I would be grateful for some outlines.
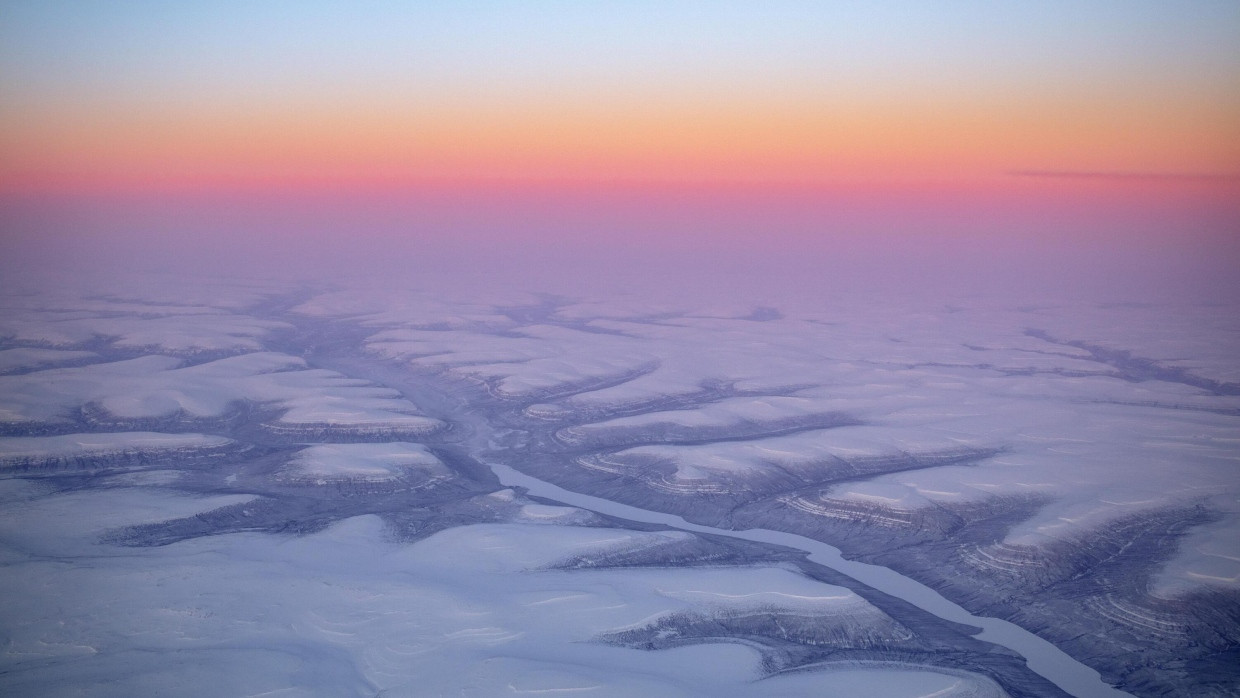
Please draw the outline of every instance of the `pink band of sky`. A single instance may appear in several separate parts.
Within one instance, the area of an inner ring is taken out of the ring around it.
[[[12,250],[55,237],[89,240],[364,238],[621,247],[630,244],[690,249],[711,243],[745,249],[813,250],[913,240],[1011,240],[1013,249],[1041,239],[1049,249],[1073,239],[1103,245],[1138,240],[1198,250],[1202,257],[1235,261],[1235,232],[1240,224],[1240,7],[1234,2],[1057,2],[999,5],[987,2],[800,3],[640,2],[281,3],[75,2],[11,3],[0,26],[0,224]],[[294,233],[307,210],[321,211]]]

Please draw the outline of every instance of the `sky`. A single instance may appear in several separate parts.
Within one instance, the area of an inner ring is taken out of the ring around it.
[[[44,264],[137,256],[156,266],[191,257],[228,265],[244,248],[268,261],[283,254],[316,266],[350,259],[354,267],[479,256],[580,268],[587,258],[652,262],[669,258],[764,259],[768,270],[785,264],[915,268],[993,262],[1003,269],[1037,260],[1041,270],[1070,268],[1078,259],[1113,260],[1105,279],[1153,272],[1168,282],[1225,278],[1240,258],[1240,4],[1228,0],[1045,2],[554,2],[232,2],[4,0],[0,5],[0,229],[9,251]]]

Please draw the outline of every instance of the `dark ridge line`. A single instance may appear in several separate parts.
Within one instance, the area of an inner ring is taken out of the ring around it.
[[[1130,382],[1141,382],[1156,380],[1177,383],[1207,391],[1217,396],[1240,396],[1240,384],[1222,382],[1198,376],[1180,368],[1166,366],[1153,359],[1133,355],[1130,351],[1112,349],[1078,340],[1065,340],[1059,339],[1038,328],[1027,328],[1023,334],[1054,344],[1079,348],[1091,353],[1089,360],[1111,366],[1120,372],[1119,377]]]
[[[92,339],[81,342],[59,344],[45,341],[15,340],[7,341],[0,339],[0,350],[21,349],[47,349],[63,351],[80,351],[93,352],[96,356],[55,362],[29,367],[0,371],[0,375],[21,375],[48,370],[75,368],[121,362],[151,356],[162,356],[181,360],[181,364],[169,370],[175,370],[249,354],[266,352],[272,350],[237,347],[226,349],[168,349],[157,344],[116,346],[115,342],[121,339],[121,335],[106,335],[96,334]],[[261,342],[261,337],[254,340]]]
[[[181,309],[198,308],[207,308],[215,310],[222,310],[227,313],[234,314],[230,310],[202,303],[195,304],[170,301],[155,301],[147,299],[110,294],[93,295],[83,296],[83,300],[98,301],[109,303],[122,303],[145,306],[156,308],[177,308]],[[135,311],[109,311],[115,313],[133,314]]]
[[[5,370],[0,370],[0,377],[16,376],[27,375],[47,370],[66,368],[78,368],[95,364],[108,363],[97,356],[95,357],[81,357],[77,359],[72,359],[59,362],[29,366],[21,366]]]
[[[784,319],[785,315],[781,311],[774,307],[768,306],[759,306],[754,308],[750,314],[736,319],[760,322]]]
[[[1105,404],[1132,407],[1146,407],[1156,409],[1166,409],[1182,411],[1211,413],[1226,416],[1240,416],[1240,407],[1232,408],[1217,408],[1201,406],[1169,404],[1152,401],[1092,400],[1082,402],[1089,404]]]
[[[256,316],[261,314],[269,316],[290,314],[297,307],[319,295],[330,292],[331,284],[321,284],[317,285],[309,284],[282,291],[264,292],[257,292],[258,298],[252,303],[236,310],[227,310],[232,313]]]
[[[641,339],[635,335],[614,329],[597,326],[588,321],[576,321],[572,322],[562,321],[557,322],[554,326],[560,327],[589,334],[616,336],[624,337],[632,339]]]
[[[654,313],[642,315],[622,316],[602,316],[591,318],[590,322],[608,321],[662,327],[679,326],[666,322],[672,320],[685,319],[687,316],[684,311],[670,311],[668,312]]]
[[[573,444],[564,441],[553,432],[551,439],[558,445],[568,447],[568,452],[580,451],[591,455],[604,452],[610,453],[647,445],[690,446],[707,445],[716,443],[745,442],[796,434],[804,432],[864,425],[862,421],[845,414],[828,414],[821,416],[834,418],[829,420],[816,421],[811,423],[799,423],[782,428],[763,430],[732,435],[692,437],[687,435],[682,438],[654,438],[647,440],[636,440],[632,437],[613,441],[602,438],[607,436],[606,431],[600,435],[600,443]],[[724,432],[736,429],[742,425],[723,425],[717,429]],[[714,426],[705,429],[716,430]],[[754,423],[757,427],[762,423]]]
[[[1118,520],[1094,539],[1116,537],[1120,544],[1116,550],[1109,552],[1101,559],[1087,561],[1087,565],[1066,579],[1052,581],[1047,588],[1084,581],[1099,584],[1110,579],[1100,573],[1126,557],[1136,558],[1147,563],[1141,582],[1148,583],[1159,563],[1166,563],[1180,550],[1178,544],[1163,546],[1152,554],[1149,548],[1150,538],[1156,543],[1169,539],[1176,542],[1187,535],[1190,529],[1217,522],[1223,518],[1221,514],[1209,510],[1203,503],[1199,502],[1191,507],[1169,507]],[[1133,549],[1143,543],[1143,548]]]
[[[520,359],[478,359],[448,362],[436,362],[433,366],[441,366],[447,369],[475,366],[528,364],[529,359],[522,358]],[[450,351],[441,351],[424,354],[411,355],[398,359],[410,362],[438,357],[450,356],[458,352]]]
[[[536,294],[540,301],[536,304],[503,306],[493,306],[493,310],[498,314],[507,317],[519,326],[543,324],[555,325],[557,321],[554,317],[559,310],[573,302],[570,298],[553,294]]]
[[[627,371],[586,379],[573,383],[564,383],[559,386],[530,392],[525,394],[508,396],[498,393],[495,388],[499,381],[485,381],[491,395],[503,402],[509,402],[524,406],[560,400],[583,393],[596,391],[624,384],[655,371],[662,364],[657,360],[651,360]]]
[[[1010,351],[1068,358],[1088,361],[1089,359],[1080,355],[1063,352],[1050,351],[1015,347],[989,347],[965,343],[961,343],[965,348],[975,352],[998,351]]]
[[[781,491],[739,504],[731,509],[729,515],[744,507],[767,502],[786,496],[802,496],[828,492],[838,485],[853,482],[863,482],[887,475],[934,468],[964,465],[971,466],[1005,452],[1001,447],[990,449],[976,449],[954,455],[948,453],[938,454],[931,452],[918,455],[906,452],[900,452],[904,457],[901,461],[906,464],[899,467],[866,472],[859,470],[864,464],[859,465],[842,458],[835,459],[852,469],[853,473],[826,479],[816,479],[801,486]],[[772,464],[786,472],[790,472],[777,464]],[[806,479],[791,473],[798,479]]]
[[[1006,376],[1019,376],[1050,375],[1074,378],[1103,377],[1123,377],[1113,372],[1107,371],[1078,371],[1058,369],[1002,369],[995,367],[990,367]]]
[[[924,368],[970,369],[992,371],[1008,376],[1052,375],[1070,377],[1115,377],[1129,380],[1123,374],[1107,371],[1082,371],[1056,368],[1050,369],[1042,369],[1029,367],[1023,368],[1005,368],[991,363],[971,364],[964,364],[940,362],[924,362],[903,364],[893,362],[863,361],[857,362],[884,368],[895,368],[909,370]],[[1073,357],[1085,361],[1092,361],[1092,359],[1085,357]]]
[[[742,397],[794,397],[798,392],[819,386],[811,384],[777,386],[767,389],[736,389],[734,382],[722,380],[710,380],[699,383],[699,391],[595,406],[579,406],[571,404],[571,397],[551,403],[565,411],[562,416],[554,418],[539,418],[564,428],[596,423],[613,419],[649,413],[692,409],[715,404],[727,399]]]
[[[333,488],[302,488],[295,484],[282,484],[269,481],[242,489],[212,490],[220,494],[253,494],[256,499],[225,505],[190,515],[155,522],[127,525],[107,530],[99,539],[105,543],[132,548],[160,547],[183,541],[222,535],[249,532],[279,535],[303,535],[318,532],[337,522],[360,515],[399,515],[417,510],[434,511],[462,504],[498,489],[478,482],[468,479],[422,489],[390,489],[363,482],[340,482]],[[187,487],[182,490],[201,493],[202,488]],[[453,517],[447,516],[443,522],[452,525]],[[337,493],[342,490],[353,492],[341,496]]]
[[[15,349],[19,348],[40,349],[49,349],[65,351],[90,351],[99,352],[110,351],[125,352],[130,350],[126,348],[115,348],[112,343],[122,338],[120,335],[106,335],[95,333],[90,339],[78,342],[55,342],[44,340],[34,340],[20,339],[15,335],[6,335],[0,338],[0,349]]]
[[[562,416],[553,419],[539,418],[557,424],[561,428],[586,425],[603,421],[653,412],[696,408],[714,404],[737,394],[726,386],[713,386],[703,385],[698,392],[636,400],[625,403],[614,403],[610,405],[590,406],[575,406],[562,400],[550,403],[564,411]]]

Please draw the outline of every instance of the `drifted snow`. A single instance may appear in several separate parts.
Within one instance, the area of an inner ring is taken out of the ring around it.
[[[286,477],[299,480],[324,481],[356,480],[363,481],[383,481],[414,477],[425,479],[444,479],[452,476],[452,472],[422,444],[394,442],[367,444],[322,444],[309,447],[301,451],[285,466]]]
[[[24,574],[0,576],[0,610],[11,633],[0,659],[0,684],[18,692],[27,687],[99,686],[98,695],[174,692],[179,695],[245,694],[282,689],[293,694],[374,695],[458,694],[469,689],[490,694],[594,687],[602,695],[756,696],[852,689],[861,681],[890,695],[910,695],[910,668],[898,666],[838,667],[761,681],[757,652],[735,645],[703,645],[650,653],[589,642],[597,635],[673,611],[709,608],[698,599],[673,597],[659,590],[691,590],[708,594],[758,594],[792,601],[801,596],[831,599],[845,594],[781,569],[635,569],[576,572],[532,569],[567,554],[640,534],[607,529],[509,524],[456,527],[413,545],[390,542],[381,521],[372,515],[346,520],[318,534],[291,539],[255,534],[212,536],[151,549],[121,549],[101,544],[82,516],[124,504],[125,517],[110,516],[103,525],[188,513],[214,503],[135,490],[54,496],[31,502],[0,516],[0,542],[32,552],[91,557],[91,565],[67,566],[49,559],[26,562]],[[921,686],[990,686],[984,677],[919,669]]]
[[[0,422],[24,422],[64,420],[73,409],[95,403],[106,413],[120,419],[159,418],[183,413],[193,417],[222,416],[236,400],[270,404],[286,410],[279,421],[296,424],[374,425],[432,430],[440,423],[424,416],[395,390],[377,386],[327,370],[307,368],[303,359],[273,352],[258,352],[182,367],[180,359],[156,355],[73,368],[52,369],[13,376],[0,376]]]
[[[218,448],[234,443],[231,439],[225,437],[199,434],[173,434],[149,432],[73,434],[45,437],[13,437],[0,440],[0,463],[24,459],[31,460],[76,457],[95,457],[134,452],[153,452]]]

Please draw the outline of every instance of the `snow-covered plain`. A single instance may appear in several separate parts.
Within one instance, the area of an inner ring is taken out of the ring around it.
[[[68,349],[79,346],[101,344],[120,349],[145,349],[167,353],[187,354],[218,353],[227,354],[261,350],[263,341],[276,331],[290,328],[287,323],[269,319],[261,319],[229,309],[229,299],[237,295],[235,290],[230,293],[217,287],[209,302],[196,294],[189,298],[198,302],[187,303],[185,298],[163,296],[123,299],[96,297],[83,298],[61,293],[38,292],[10,298],[0,319],[0,337],[45,348]]]
[[[975,614],[997,614],[1047,638],[1135,694],[1226,694],[1240,678],[1222,667],[1240,644],[1240,386],[1236,382],[1240,326],[1233,316],[1207,306],[1008,306],[990,301],[910,302],[854,298],[783,307],[718,307],[491,292],[457,297],[376,286],[323,289],[214,280],[199,284],[15,295],[0,317],[0,549],[10,572],[0,578],[0,625],[7,636],[0,686],[12,693],[73,694],[503,695],[523,693],[617,695],[1058,695],[1053,686],[958,628],[848,580],[821,581],[796,554],[617,520],[503,487],[486,463],[501,463],[570,489],[724,528],[771,528],[817,539],[926,583]]]
[[[67,420],[75,410],[96,404],[106,417],[122,420],[156,419],[184,415],[190,418],[222,417],[237,402],[272,405],[283,411],[277,421],[286,425],[332,425],[336,427],[406,429],[429,432],[439,427],[438,421],[418,414],[418,410],[394,391],[327,370],[309,368],[302,358],[270,352],[257,352],[186,366],[180,359],[159,355],[0,377],[0,422],[20,424]]]
[[[844,671],[761,678],[758,652],[741,644],[694,645],[653,654],[590,641],[597,636],[669,614],[755,603],[854,623],[881,614],[847,590],[818,583],[779,567],[568,571],[545,568],[561,557],[619,544],[642,545],[647,534],[617,530],[512,523],[457,527],[412,545],[391,541],[377,516],[351,518],[322,533],[290,539],[257,534],[218,536],[138,551],[100,544],[95,537],[116,525],[203,511],[223,503],[222,498],[188,498],[140,489],[53,496],[7,503],[0,518],[5,557],[21,571],[1,579],[0,610],[9,640],[0,660],[5,668],[0,683],[8,692],[105,696],[171,693],[182,695],[251,695],[275,690],[288,695],[501,695],[544,692],[601,695],[795,695],[805,689],[843,697],[862,686],[893,696],[918,696],[930,685],[946,695],[1004,695],[992,681],[966,673],[896,665],[842,665]],[[91,565],[66,565],[63,560],[88,557]]]
[[[709,488],[710,472],[733,476],[746,468],[761,478],[763,469],[820,463],[845,453],[873,458],[962,446],[1000,449],[1001,454],[969,464],[878,476],[889,499],[924,506],[1010,495],[1048,496],[1055,501],[1009,532],[1007,543],[1033,546],[1049,539],[1074,540],[1100,525],[1147,510],[1202,504],[1226,519],[1240,542],[1240,451],[1236,437],[1240,384],[1233,382],[1240,349],[1240,325],[1212,306],[1095,305],[1010,308],[981,303],[912,310],[856,302],[824,305],[820,312],[761,321],[669,311],[652,320],[630,305],[594,303],[556,307],[547,317],[564,320],[560,327],[529,326],[492,333],[389,329],[372,335],[367,344],[376,353],[487,382],[499,396],[535,401],[525,411],[533,418],[570,420],[558,433],[567,440],[664,426],[726,425],[744,420],[777,422],[781,416],[848,413],[864,424],[812,432],[692,445],[642,445],[603,456],[608,461],[669,462],[678,479]],[[1203,584],[1240,591],[1240,550],[1219,554],[1203,529],[1190,531],[1176,558],[1159,571],[1156,591]],[[1098,356],[1082,346],[1121,351],[1149,365],[1135,368],[1124,357]],[[852,485],[840,484],[828,496],[845,499],[866,496]],[[752,393],[746,397],[704,394],[711,384]]]
[[[421,444],[393,442],[369,444],[320,444],[309,447],[297,453],[286,466],[285,476],[292,480],[322,483],[335,480],[387,481],[414,478],[428,482],[451,477],[451,471]]]
[[[1240,637],[1234,619],[1240,600],[1240,440],[1240,384],[1234,381],[1240,325],[1217,305],[1147,304],[1006,305],[985,299],[897,301],[855,298],[800,305],[786,314],[770,308],[701,310],[551,299],[495,310],[515,322],[457,332],[428,328],[390,309],[366,344],[377,356],[405,361],[411,369],[482,384],[488,395],[516,412],[542,440],[505,442],[540,455],[513,464],[546,480],[645,508],[667,510],[708,525],[763,526],[847,541],[846,552],[906,570],[930,583],[952,585],[954,598],[1005,617],[1016,617],[1085,655],[1164,653],[1146,664],[1234,650]],[[1121,633],[1109,650],[1085,638],[1093,624]],[[1143,659],[1110,666],[1111,676],[1137,681]],[[1149,679],[1166,690],[1180,679]],[[885,553],[893,546],[911,546],[907,555]],[[1090,584],[1089,590],[1059,591],[1071,584]],[[1220,664],[1193,671],[1218,676]]]
[[[105,462],[139,456],[148,459],[166,458],[170,460],[192,456],[223,452],[237,442],[225,437],[189,433],[173,434],[145,432],[73,434],[45,437],[12,437],[0,439],[0,473],[19,467],[37,470],[75,463]]]
[[[46,367],[53,365],[86,361],[98,358],[94,352],[25,347],[12,349],[0,350],[0,373],[7,373]]]

